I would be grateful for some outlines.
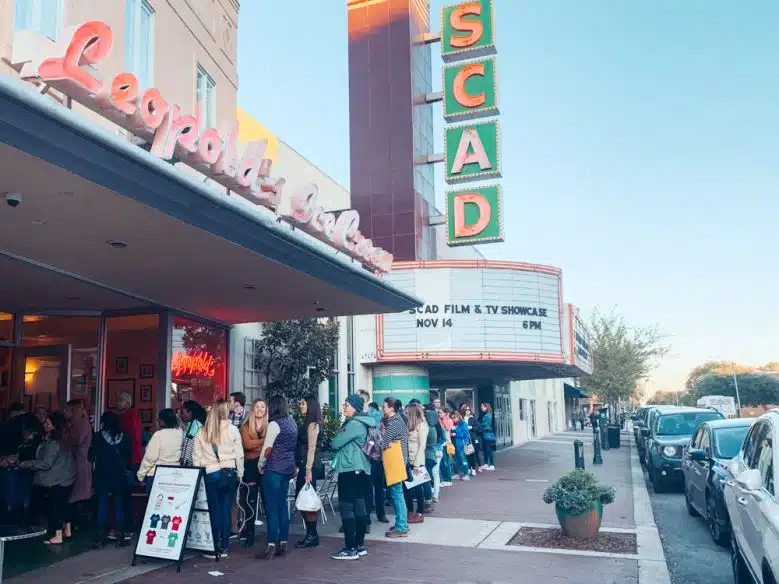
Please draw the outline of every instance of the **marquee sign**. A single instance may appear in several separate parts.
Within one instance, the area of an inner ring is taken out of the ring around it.
[[[377,361],[517,361],[564,364],[562,286],[560,270],[551,267],[509,262],[442,260],[438,261],[402,262],[388,278],[398,288],[423,300],[424,306],[400,313],[377,316]]]
[[[443,7],[441,15],[441,52],[445,65],[442,72],[443,84],[443,110],[445,122],[470,122],[499,114],[496,65],[495,52],[493,0],[478,0]],[[447,126],[445,130],[445,181],[450,184],[479,181],[501,177],[499,126],[497,119],[493,119],[455,126]],[[496,186],[447,192],[448,242],[450,246],[503,241],[503,222],[500,191]]]
[[[265,156],[267,140],[249,143],[242,156],[238,156],[238,121],[223,122],[218,128],[207,128],[198,110],[194,115],[183,113],[179,105],[169,103],[157,88],[141,88],[136,76],[129,72],[120,72],[109,81],[103,81],[97,67],[109,57],[114,42],[111,27],[100,21],[90,21],[76,28],[67,44],[46,41],[46,46],[22,47],[30,54],[19,57],[14,46],[14,65],[22,65],[22,78],[42,81],[123,128],[150,144],[150,152],[161,159],[181,161],[237,194],[276,213],[280,206],[286,183],[285,179],[271,177],[272,161]],[[306,185],[292,193],[294,223],[302,230],[334,246],[344,253],[379,272],[389,272],[394,256],[375,246],[359,232],[359,214],[355,210],[344,211],[336,218],[316,207],[315,185]]]

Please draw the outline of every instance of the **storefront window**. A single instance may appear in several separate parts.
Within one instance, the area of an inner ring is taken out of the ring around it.
[[[105,369],[106,373],[104,410],[112,410],[117,407],[121,393],[126,393],[130,395],[133,407],[137,410],[144,429],[154,431],[158,405],[158,373],[157,369],[160,335],[160,320],[157,314],[142,315],[110,317],[106,319],[106,358]]]
[[[67,401],[73,399],[82,400],[88,412],[93,415],[96,401],[98,337],[99,321],[96,317],[27,315],[23,319],[22,334],[24,377],[15,377],[14,385],[22,383],[24,404],[29,411],[41,406],[48,411],[60,411]]]
[[[11,363],[11,349],[0,347],[0,410],[7,413],[7,409],[10,404],[10,385]]]
[[[177,316],[173,318],[171,376],[172,384],[171,407],[178,410],[186,400],[193,400],[205,406],[216,400],[227,396],[227,329],[207,325],[187,318]]]
[[[0,343],[8,343],[13,342],[13,326],[14,322],[12,314],[0,312]]]

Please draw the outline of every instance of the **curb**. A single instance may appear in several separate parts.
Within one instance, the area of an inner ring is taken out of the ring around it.
[[[631,456],[631,474],[634,504],[634,521],[636,526],[638,553],[643,559],[638,559],[638,584],[670,584],[671,580],[664,552],[655,520],[643,472],[633,442],[629,441]]]

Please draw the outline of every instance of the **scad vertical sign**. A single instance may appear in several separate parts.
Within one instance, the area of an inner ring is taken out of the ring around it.
[[[445,64],[442,71],[443,93],[443,112],[445,123],[445,180],[450,185],[501,179],[500,128],[498,119],[499,109],[494,22],[493,0],[478,0],[442,7],[441,38],[441,55]],[[492,184],[470,188],[463,187],[446,193],[448,241],[449,246],[477,244],[503,241],[502,191],[500,185]]]

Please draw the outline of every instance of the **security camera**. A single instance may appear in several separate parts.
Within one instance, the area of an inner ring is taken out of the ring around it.
[[[15,208],[21,205],[23,201],[23,196],[19,193],[8,193],[5,195],[5,199],[8,206],[12,208]]]

